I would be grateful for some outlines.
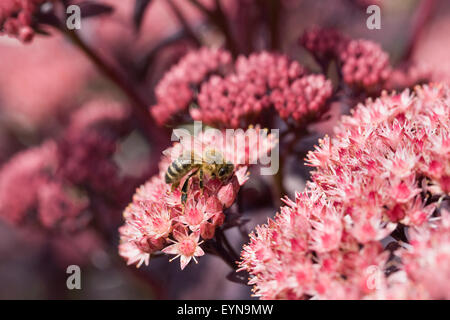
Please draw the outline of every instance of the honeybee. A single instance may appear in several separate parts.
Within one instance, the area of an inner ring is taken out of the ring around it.
[[[199,180],[199,185],[202,190],[203,188],[203,178],[205,173],[212,178],[217,178],[222,181],[228,180],[232,175],[234,171],[234,165],[231,163],[226,161],[220,151],[213,149],[208,149],[203,152],[203,154],[200,158],[195,152],[188,152],[173,161],[169,166],[165,174],[165,182],[168,184],[172,184],[172,190],[178,186],[183,177],[184,177],[190,172],[191,172],[183,184],[181,191],[181,201],[184,205],[187,199],[187,193],[190,179],[194,176],[197,176]]]

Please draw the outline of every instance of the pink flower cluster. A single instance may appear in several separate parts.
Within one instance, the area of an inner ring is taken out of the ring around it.
[[[450,95],[448,86],[440,84],[433,84],[416,87],[414,95],[408,90],[390,95],[384,92],[381,97],[373,101],[369,99],[365,105],[359,104],[350,116],[343,116],[341,123],[335,130],[336,138],[326,138],[320,141],[320,147],[308,154],[308,163],[317,169],[312,174],[314,181],[324,189],[329,196],[345,200],[353,204],[352,198],[357,194],[359,198],[363,195],[377,207],[383,207],[380,212],[394,222],[401,222],[408,225],[419,225],[425,220],[413,215],[409,206],[421,192],[428,192],[432,194],[448,194],[450,190],[450,165],[449,161],[450,143]],[[342,191],[342,185],[347,187]]]
[[[151,254],[160,251],[167,254],[175,254],[175,258],[180,257],[181,270],[192,260],[205,254],[200,246],[203,242],[214,237],[215,229],[223,224],[225,219],[224,210],[232,205],[240,188],[248,180],[247,165],[255,162],[260,156],[267,153],[272,149],[276,142],[273,136],[268,134],[263,130],[256,128],[246,132],[241,131],[230,137],[224,139],[203,133],[192,139],[183,140],[164,152],[166,156],[160,163],[160,173],[152,178],[137,190],[132,202],[123,213],[125,224],[120,228],[121,242],[119,246],[119,254],[127,260],[128,264],[135,264],[139,267],[144,263],[148,265]],[[204,188],[200,189],[199,180],[195,176],[191,178],[185,205],[181,201],[181,188],[188,176],[183,177],[179,186],[172,190],[171,186],[165,182],[164,177],[170,164],[179,157],[187,152],[203,150],[211,150],[211,148],[222,153],[225,159],[235,164],[235,170],[231,178],[227,181],[222,181],[205,175],[204,180]],[[238,148],[238,141],[245,141],[247,136],[249,142],[244,148]]]
[[[239,56],[235,64],[235,72],[223,78],[214,77],[202,86],[198,98],[198,108],[191,108],[191,115],[194,120],[200,120],[219,127],[243,127],[254,122],[259,114],[273,103],[272,92],[279,98],[282,91],[291,91],[290,84],[301,77],[305,72],[304,68],[297,62],[290,62],[287,56],[262,52],[247,57]],[[278,99],[278,106],[284,104]]]
[[[113,132],[121,132],[116,130],[109,130],[112,126],[117,126],[126,119],[126,112],[117,105],[95,101],[83,107],[73,114],[69,126],[59,141],[49,140],[39,146],[30,148],[15,155],[0,169],[0,217],[14,224],[23,224],[38,221],[41,226],[48,228],[60,228],[64,230],[74,230],[84,226],[88,219],[83,215],[89,204],[89,199],[82,194],[84,189],[103,191],[110,190],[118,180],[117,170],[110,158],[113,153],[117,136],[107,135]],[[33,218],[35,212],[38,218]]]
[[[270,97],[275,108],[278,112],[281,118],[286,120],[290,118],[294,119],[298,123],[305,123],[312,117],[316,117],[325,111],[326,102],[331,97],[333,90],[331,81],[327,79],[322,74],[312,74],[310,75],[306,75],[296,80],[286,87],[273,90]]]
[[[389,55],[381,49],[379,45],[371,41],[365,40],[351,40],[343,47],[339,57],[342,62],[341,70],[344,81],[351,86],[362,87],[370,91],[377,89],[382,86],[389,76],[391,71],[391,67],[389,61]]]
[[[410,232],[410,237],[409,241],[411,245],[401,249],[398,253],[402,260],[404,272],[408,280],[407,284],[404,289],[394,293],[401,298],[408,298],[445,299],[450,300],[450,213],[442,208],[440,219],[432,222]]]
[[[219,49],[212,49],[205,47],[198,50],[190,52],[176,65],[170,69],[156,87],[155,92],[157,100],[157,104],[151,107],[151,113],[159,124],[165,124],[170,121],[172,117],[187,109],[189,105],[194,99],[197,92],[201,84],[207,80],[211,75],[218,74],[226,74],[231,67],[231,55],[226,51]]]
[[[175,114],[191,105],[190,114],[194,120],[198,120],[219,128],[232,128],[245,127],[256,122],[262,111],[273,105],[283,119],[292,118],[299,123],[305,117],[320,112],[333,92],[331,82],[321,75],[307,75],[305,68],[295,61],[290,61],[287,56],[265,52],[252,54],[248,57],[239,56],[232,67],[229,54],[224,51],[212,51],[206,48],[199,51],[190,53],[177,65],[168,72],[156,89],[159,104],[151,109],[159,124],[164,124]],[[206,61],[212,60],[211,65],[205,66]],[[214,53],[213,58],[204,57]],[[227,72],[218,72],[226,68]],[[211,75],[208,80],[207,75]]]
[[[331,299],[387,298],[401,295],[412,280],[420,282],[424,279],[407,272],[409,278],[399,281],[401,273],[387,276],[390,251],[383,249],[381,240],[408,226],[412,228],[426,228],[433,213],[439,216],[440,200],[450,194],[450,91],[448,86],[433,84],[428,86],[418,87],[412,95],[407,89],[402,93],[389,95],[385,93],[377,100],[358,105],[351,116],[343,116],[341,124],[337,127],[335,137],[321,139],[319,147],[308,155],[308,162],[315,170],[305,192],[297,193],[294,201],[285,198],[286,206],[282,207],[280,213],[266,225],[259,226],[251,236],[251,242],[243,249],[241,267],[250,272],[256,295],[263,298],[294,299],[314,298]],[[429,270],[442,268],[448,258],[444,253],[442,262],[433,254],[447,251],[443,231],[432,237],[433,228],[428,228],[431,237],[412,237],[413,254],[427,259]],[[398,269],[414,270],[414,259],[405,254],[404,264],[397,265]],[[429,281],[439,281],[441,275],[434,277],[434,272],[428,272]],[[433,242],[434,237],[442,237],[443,243]],[[445,226],[448,218],[442,219]]]
[[[56,153],[56,145],[52,142],[48,142],[39,147],[29,149],[18,154],[10,161],[3,165],[0,172],[0,216],[5,219],[11,222],[16,223],[24,219],[29,208],[34,205],[38,196],[39,187],[42,181],[46,179],[46,171],[54,172]],[[27,190],[23,191],[23,186],[27,186]]]
[[[350,39],[336,30],[331,28],[323,28],[313,27],[303,33],[300,39],[300,43],[314,56],[319,63],[325,66],[334,59],[338,63],[340,75],[345,83],[354,89],[363,90],[371,94],[377,93],[384,89],[400,89],[410,87],[428,81],[431,77],[429,70],[423,66],[420,66],[413,63],[406,66],[395,68],[390,64],[389,55],[376,43],[372,41],[363,39]]]
[[[263,299],[303,299],[312,298],[329,299],[358,298],[369,292],[371,288],[367,285],[368,275],[364,272],[367,268],[373,266],[381,271],[388,257],[388,253],[384,252],[380,243],[375,241],[367,242],[361,250],[357,240],[346,230],[342,215],[318,190],[313,190],[297,195],[295,201],[285,199],[287,206],[281,208],[281,212],[266,225],[258,226],[255,232],[250,235],[251,239],[250,244],[243,247],[241,267],[249,271],[252,277],[249,284],[254,285],[254,294]]]
[[[31,41],[34,35],[33,25],[34,21],[34,15],[39,9],[40,5],[50,0],[3,0],[0,4],[0,34],[4,33],[10,36],[16,37],[25,42]]]
[[[80,214],[87,207],[87,200],[73,192],[58,179],[54,179],[58,164],[57,159],[57,144],[52,141],[47,141],[40,146],[28,149],[16,155],[0,169],[0,218],[14,224],[19,224],[30,220],[29,212],[37,211],[37,219],[41,225],[49,228],[59,224],[62,228],[71,227]]]
[[[113,190],[117,187],[120,187],[120,180],[117,174],[117,165],[110,158],[115,153],[117,145],[117,140],[128,130],[126,120],[128,117],[128,112],[119,104],[101,100],[95,100],[86,104],[71,115],[70,123],[59,143],[59,174],[72,183],[79,185],[87,185],[94,190],[99,191]]]
[[[332,59],[339,53],[342,48],[348,41],[347,37],[346,37],[334,28],[326,28],[312,27],[304,32],[299,41],[302,46],[310,52],[315,55],[319,58],[324,59]]]
[[[321,75],[307,75],[305,70],[297,61],[290,62],[286,56],[264,52],[257,54],[253,54],[249,58],[239,57],[236,63],[236,73],[223,79],[211,79],[210,83],[203,86],[199,98],[199,109],[192,109],[191,114],[194,119],[216,124],[227,125],[233,127],[245,126],[246,124],[254,122],[252,117],[257,117],[265,107],[273,105],[283,119],[287,119],[291,117],[299,122],[307,115],[318,111],[324,106],[326,101],[331,95],[332,89],[331,82]]]
[[[391,90],[396,90],[404,88],[412,88],[418,84],[423,84],[429,82],[430,79],[434,79],[434,73],[427,65],[415,63],[408,63],[392,70],[392,72],[386,82],[385,88]]]

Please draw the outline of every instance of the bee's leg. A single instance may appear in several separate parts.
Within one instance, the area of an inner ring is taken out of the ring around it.
[[[173,191],[177,188],[178,188],[179,185],[179,181],[175,183],[172,183],[171,187],[171,191]]]
[[[184,205],[186,203],[187,199],[187,195],[189,180],[191,177],[190,175],[185,181],[182,187],[181,194],[182,192],[181,199],[181,203]]]
[[[181,196],[181,201],[183,205],[186,203],[187,199],[187,194],[189,183],[189,181],[193,175],[197,173],[197,171],[196,171],[192,173],[187,177],[187,178],[184,183],[181,190],[182,195]]]
[[[203,192],[204,184],[203,180],[204,176],[204,173],[202,169],[201,168],[197,171],[199,171],[198,175],[199,177],[199,184],[201,192]]]

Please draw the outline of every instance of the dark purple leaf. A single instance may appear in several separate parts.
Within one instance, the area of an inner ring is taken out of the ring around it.
[[[113,12],[114,8],[113,7],[109,5],[91,1],[84,1],[79,4],[80,9],[82,18],[86,18],[98,16],[98,15],[109,14]]]
[[[133,16],[133,20],[136,30],[139,30],[140,26],[141,26],[145,11],[150,3],[153,1],[151,0],[136,0],[135,3],[134,11]]]
[[[56,28],[60,28],[61,24],[61,23],[58,17],[51,11],[49,12],[41,12],[37,14],[35,18],[38,25],[46,25],[51,26]]]
[[[232,271],[225,277],[230,281],[236,283],[247,285],[248,285],[249,275],[246,271],[242,271],[236,272],[237,271]]]
[[[39,27],[38,27],[34,29],[35,33],[43,36],[50,36],[50,33],[47,31]]]

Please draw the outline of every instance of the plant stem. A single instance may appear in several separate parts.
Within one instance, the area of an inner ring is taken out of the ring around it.
[[[232,33],[228,20],[223,10],[221,5],[220,0],[216,0],[216,15],[217,23],[218,27],[222,30],[226,39],[227,45],[230,51],[235,58],[238,54],[238,48],[233,36]]]
[[[204,248],[206,252],[217,256],[221,258],[228,266],[234,270],[237,270],[237,265],[236,265],[234,260],[233,259],[230,255],[217,240],[218,239],[212,239],[205,243],[208,245],[204,247]]]
[[[279,50],[280,48],[280,28],[279,21],[281,10],[281,1],[277,0],[269,0],[269,6],[268,6],[270,18],[270,46],[271,50]]]
[[[288,135],[294,133],[291,141],[287,142],[287,146],[283,144],[284,148],[282,153],[280,153],[279,165],[279,169],[277,173],[274,177],[274,182],[277,190],[276,195],[276,199],[274,195],[274,204],[277,208],[281,203],[281,198],[288,194],[283,184],[285,173],[285,168],[288,157],[291,155],[296,145],[302,138],[308,134],[308,131],[306,125],[302,125],[299,127],[289,127],[288,131],[284,132],[280,137],[280,143],[282,143],[281,138],[285,139]]]
[[[225,248],[229,253],[229,255],[233,258],[234,262],[238,261],[240,256],[239,256],[229,242],[229,241],[222,229],[217,229],[216,232]]]
[[[68,30],[67,28],[61,27],[62,32],[71,39],[76,46],[88,57],[101,72],[104,75],[114,83],[119,88],[123,91],[128,98],[137,124],[139,127],[156,146],[161,145],[160,141],[165,141],[161,139],[166,139],[165,135],[159,130],[157,130],[157,126],[147,109],[147,104],[139,95],[129,83],[125,77],[113,66],[107,63],[81,39],[75,30]]]
[[[280,155],[279,168],[277,173],[273,176],[275,187],[273,198],[273,203],[274,207],[279,207],[281,203],[281,198],[286,195],[286,191],[284,187],[283,181],[284,173],[284,167],[286,160],[286,158],[282,155]]]
[[[211,23],[215,24],[219,28],[223,34],[226,40],[226,44],[234,58],[238,55],[238,48],[233,36],[229,25],[228,20],[223,10],[221,5],[220,0],[215,0],[216,7],[214,11],[212,11],[206,7],[201,3],[197,0],[190,0],[188,1],[204,14],[207,16]]]
[[[206,241],[204,248],[205,252],[215,255],[221,258],[228,266],[234,270],[238,269],[237,261],[239,260],[239,256],[234,250],[223,232],[220,228],[217,228],[214,238]]]
[[[166,48],[183,39],[188,37],[186,30],[181,29],[168,36],[150,48],[147,53],[142,56],[137,63],[135,69],[136,76],[138,81],[143,81],[149,73],[150,68],[154,62],[159,52]]]
[[[191,27],[189,23],[184,16],[181,11],[178,7],[173,1],[174,0],[167,0],[168,3],[176,17],[180,24],[184,29],[188,37],[194,42],[196,46],[200,46],[202,45],[201,41]]]
[[[434,10],[436,6],[436,0],[422,0],[415,11],[413,23],[411,30],[410,36],[408,40],[406,48],[404,53],[399,62],[408,62],[411,58],[416,48],[419,39],[424,29],[425,25],[429,22]]]

